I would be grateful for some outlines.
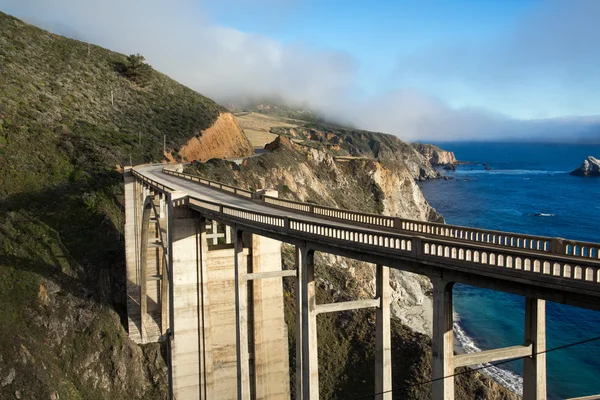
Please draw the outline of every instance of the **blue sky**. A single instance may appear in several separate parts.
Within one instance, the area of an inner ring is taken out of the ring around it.
[[[334,119],[364,128],[394,133],[402,138],[463,139],[513,136],[518,137],[574,131],[583,132],[598,118],[572,118],[600,114],[600,79],[598,74],[600,33],[600,0],[433,0],[413,1],[219,0],[104,0],[100,2],[84,2],[77,0],[0,0],[0,9],[57,33],[88,41],[126,53],[142,53],[153,66],[185,84],[221,102],[278,96],[291,103],[315,108]]]
[[[236,2],[203,2],[204,10],[212,20],[248,33],[259,33],[286,43],[304,42],[309,46],[335,49],[347,52],[358,60],[358,83],[362,91],[368,94],[375,94],[401,85],[393,75],[398,57],[417,51],[421,48],[439,43],[466,41],[483,43],[487,40],[493,40],[514,28],[523,17],[531,12],[540,0],[516,0],[488,1],[467,0],[447,1],[395,1],[391,0],[373,1],[266,1],[252,2],[240,0]]]

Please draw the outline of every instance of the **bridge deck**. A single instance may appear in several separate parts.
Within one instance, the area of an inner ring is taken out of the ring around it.
[[[239,224],[257,233],[291,243],[309,242],[314,249],[384,265],[430,276],[441,271],[450,279],[460,282],[600,310],[600,263],[597,244],[572,245],[571,251],[588,247],[588,254],[570,254],[551,252],[547,245],[552,239],[547,237],[545,248],[517,248],[496,243],[487,243],[480,240],[467,240],[463,237],[451,237],[430,234],[423,232],[394,231],[390,229],[368,226],[355,222],[309,214],[289,208],[285,209],[225,192],[219,189],[162,173],[163,166],[139,166],[134,169],[147,178],[178,191],[185,192],[192,198],[189,206],[225,222]],[[504,238],[515,234],[498,232]]]

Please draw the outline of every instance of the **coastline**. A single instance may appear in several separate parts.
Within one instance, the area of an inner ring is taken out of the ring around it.
[[[426,334],[430,337],[432,336],[433,313],[433,299],[425,294],[422,304],[412,306],[407,309],[399,316],[403,324],[415,331]],[[479,371],[483,374],[492,379],[500,385],[510,390],[518,395],[522,395],[522,377],[511,371],[497,367],[492,366]],[[461,354],[477,352],[482,350],[476,345],[475,338],[470,337],[460,325],[460,315],[454,312],[454,321],[453,325],[454,337],[454,354]],[[478,368],[482,366],[478,364],[470,368]]]

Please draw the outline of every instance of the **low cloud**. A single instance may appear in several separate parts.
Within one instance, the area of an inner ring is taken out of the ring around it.
[[[579,47],[570,48],[582,35],[596,39],[599,31],[584,12],[573,12],[569,23],[559,24],[552,14],[531,17],[531,29],[524,26],[516,29],[513,36],[502,39],[492,50],[467,44],[456,47],[448,44],[436,45],[399,58],[398,67],[389,81],[402,81],[397,76],[411,76],[413,89],[399,89],[367,98],[360,95],[357,73],[361,64],[348,53],[325,48],[316,48],[297,43],[282,43],[266,36],[247,33],[212,23],[195,1],[189,0],[106,0],[98,3],[75,0],[0,0],[1,9],[54,32],[90,42],[128,54],[141,53],[157,69],[200,92],[221,102],[251,98],[281,98],[291,104],[311,107],[332,118],[361,128],[392,133],[406,140],[451,140],[533,136],[574,129],[586,133],[593,124],[589,121],[566,121],[524,122],[480,108],[470,107],[452,107],[426,87],[413,84],[420,81],[433,82],[441,88],[458,83],[472,82],[469,91],[485,93],[482,88],[492,80],[521,86],[528,79],[535,83],[536,67],[555,66],[569,83],[577,84],[576,74],[588,73],[588,64],[574,60],[587,51],[587,43]],[[583,4],[587,7],[600,7],[600,2],[579,0],[569,5]],[[580,17],[587,21],[573,32]],[[542,34],[552,28],[554,33],[549,39]],[[565,28],[571,32],[570,37],[559,36]],[[562,39],[559,47],[551,42]],[[571,58],[569,62],[561,63],[564,57]]]

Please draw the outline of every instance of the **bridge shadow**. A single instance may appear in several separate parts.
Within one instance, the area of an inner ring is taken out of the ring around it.
[[[126,278],[124,260],[124,243],[122,231],[123,218],[122,175],[116,172],[103,171],[42,191],[15,194],[0,200],[0,256],[0,264],[12,267],[15,271],[32,272],[56,284],[60,293],[65,293],[112,308],[119,314],[122,323],[126,328]]]

